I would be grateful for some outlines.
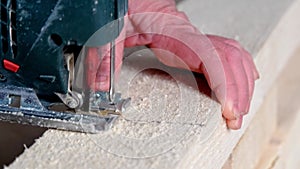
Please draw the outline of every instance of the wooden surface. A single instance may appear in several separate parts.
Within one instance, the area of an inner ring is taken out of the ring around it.
[[[250,0],[252,1],[244,0],[211,0],[207,1],[203,0],[184,0],[179,3],[179,9],[186,12],[193,24],[199,28],[204,33],[220,35],[233,38],[241,42],[255,57],[259,50],[261,50],[262,46],[266,39],[278,23],[279,20],[284,14],[290,5],[294,0],[286,0],[282,1],[278,0]]]
[[[204,31],[214,33],[239,38],[255,56],[255,60],[261,74],[261,78],[257,83],[250,114],[246,117],[244,127],[238,131],[229,131],[221,117],[220,106],[208,96],[209,94],[198,93],[196,88],[190,87],[192,83],[181,82],[182,76],[186,76],[185,72],[176,72],[175,80],[164,74],[151,70],[135,76],[134,75],[139,68],[129,61],[135,62],[139,60],[142,55],[148,65],[161,66],[153,57],[151,52],[144,50],[133,53],[131,58],[125,66],[123,71],[132,76],[133,80],[129,83],[136,86],[127,90],[126,85],[119,89],[129,91],[124,93],[133,97],[133,107],[126,116],[126,120],[120,119],[110,131],[95,135],[49,130],[7,168],[135,168],[199,168],[212,169],[221,168],[251,121],[261,104],[266,94],[293,51],[300,43],[300,39],[294,37],[300,37],[298,16],[300,15],[300,1],[298,0],[292,5],[291,1],[257,1],[250,1],[257,4],[252,4],[246,0],[240,1],[221,1],[187,0],[180,3],[180,8],[189,14],[194,24],[204,28]],[[208,20],[199,21],[198,16],[202,16]],[[193,8],[198,6],[200,10],[196,14]],[[205,91],[205,84],[200,78],[199,83],[203,85]],[[225,15],[230,21],[222,19]],[[231,21],[229,16],[236,18]],[[170,71],[166,67],[165,71]]]
[[[231,154],[229,159],[223,169],[255,169],[255,168],[263,156],[264,150],[270,139],[272,137],[277,126],[277,111],[278,107],[277,104],[278,98],[278,94],[277,87],[273,87],[269,92],[263,102],[262,105],[258,111],[254,116],[251,123],[236,146]]]
[[[300,143],[300,136],[299,132],[300,128],[300,107],[299,103],[300,97],[300,74],[298,70],[300,62],[300,46],[295,52],[292,57],[289,61],[285,69],[280,76],[276,81],[277,83],[276,87],[278,96],[277,101],[278,118],[276,130],[273,134],[265,148],[261,150],[264,153],[258,164],[256,168],[259,169],[264,169],[268,168],[273,169],[298,169],[300,164],[299,158],[300,148],[299,141]]]
[[[279,139],[281,144],[278,144],[278,156],[277,160],[274,165],[274,169],[298,169],[300,165],[300,159],[299,155],[300,151],[300,116],[300,107],[299,103],[300,97],[300,76],[299,72],[300,56],[300,46],[295,52],[292,59],[289,61],[288,68],[282,73],[283,75],[279,81],[279,89],[278,93],[280,94],[279,103],[279,118],[283,120],[278,121],[277,136],[280,136],[278,140],[275,139],[277,142]],[[295,72],[293,73],[287,73],[289,72]]]
[[[264,102],[259,110],[255,115],[251,123],[245,132],[224,166],[223,169],[242,169],[246,167],[248,169],[298,169],[300,164],[298,155],[300,151],[300,137],[299,133],[300,127],[300,107],[299,103],[300,97],[300,73],[297,71],[300,63],[300,46],[299,46],[287,63],[283,72],[281,72],[277,80],[275,81],[274,86],[264,100]]]

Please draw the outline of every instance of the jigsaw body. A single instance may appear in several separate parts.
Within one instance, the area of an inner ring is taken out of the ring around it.
[[[114,40],[119,36],[124,24],[123,18],[127,10],[127,0],[52,0],[48,2],[32,0],[25,1],[19,0],[12,0],[10,1],[1,1],[1,38],[0,45],[1,49],[0,84],[0,120],[4,121],[35,125],[45,127],[93,133],[109,128],[113,122],[124,109],[129,100],[120,99],[120,94],[114,94]],[[80,64],[84,64],[84,57],[86,48],[91,47],[99,47],[108,44],[112,45],[111,54],[111,84],[110,91],[95,91],[86,87],[84,75],[86,73],[83,68],[79,70]],[[80,86],[75,86],[76,78],[79,73],[82,76]]]

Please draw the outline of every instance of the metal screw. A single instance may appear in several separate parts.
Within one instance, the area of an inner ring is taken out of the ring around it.
[[[7,79],[1,72],[0,75],[0,82],[5,82]]]
[[[78,104],[75,99],[70,99],[70,97],[67,101],[67,106],[71,108],[75,108],[79,105]]]
[[[77,45],[77,41],[75,40],[69,40],[67,43],[67,45]]]

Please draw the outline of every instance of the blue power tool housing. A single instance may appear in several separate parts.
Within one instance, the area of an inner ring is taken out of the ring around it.
[[[110,24],[110,29],[106,29],[105,33],[102,33],[94,47],[99,46],[112,42],[119,36],[124,24],[123,18],[127,11],[127,0],[51,0],[47,1],[37,0],[1,0],[1,23],[0,30],[1,34],[0,47],[0,112],[0,120],[41,126],[46,127],[78,131],[94,133],[108,128],[115,119],[115,115],[102,117],[102,116],[82,114],[66,111],[55,111],[48,108],[54,102],[60,102],[55,93],[67,94],[69,87],[69,72],[65,58],[65,53],[73,53],[75,62],[82,48],[89,38],[98,30],[105,26]]]

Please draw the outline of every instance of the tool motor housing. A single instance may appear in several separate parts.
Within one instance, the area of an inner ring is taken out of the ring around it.
[[[1,34],[0,47],[0,57],[1,61],[0,72],[0,83],[7,85],[15,85],[15,86],[32,88],[40,95],[52,95],[55,93],[67,93],[68,87],[68,72],[64,57],[65,52],[73,52],[78,54],[81,48],[94,33],[106,25],[110,29],[105,29],[94,46],[100,46],[110,42],[116,39],[120,33],[123,26],[123,22],[122,18],[127,11],[127,0],[50,0],[46,1],[38,0],[1,0],[0,17],[1,23],[0,30]],[[117,20],[119,22],[111,22]]]

